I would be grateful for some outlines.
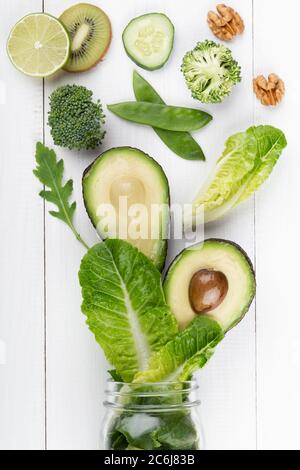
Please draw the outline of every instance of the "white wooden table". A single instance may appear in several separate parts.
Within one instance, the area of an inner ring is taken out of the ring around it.
[[[200,40],[213,37],[206,24],[206,13],[218,3],[212,0],[92,0],[107,12],[112,20],[114,36],[110,50],[103,63],[88,73],[77,75],[63,74],[45,82],[25,77],[13,68],[6,55],[5,44],[10,29],[19,18],[31,12],[44,10],[57,16],[75,0],[11,0],[2,2],[0,24],[0,140],[1,144],[0,159],[1,242],[0,247],[0,449],[96,449],[103,411],[102,404],[107,365],[99,348],[85,325],[85,319],[80,310],[81,297],[77,274],[83,250],[64,225],[51,218],[38,195],[39,185],[33,176],[35,142],[44,138],[48,145],[53,146],[47,123],[48,94],[57,86],[69,83],[82,84],[92,89],[104,104],[132,99],[131,77],[134,65],[127,57],[121,44],[121,32],[131,17],[150,11],[165,11],[176,26],[175,50],[168,64],[159,72],[142,72],[169,103],[198,106],[185,87],[180,69],[182,55]],[[236,7],[246,21],[246,33],[230,45],[243,70],[243,81],[222,106],[207,106],[215,118],[214,123],[198,135],[207,155],[207,163],[184,161],[171,154],[149,129],[126,123],[107,113],[107,136],[102,150],[115,146],[130,145],[138,147],[155,157],[163,166],[169,178],[173,202],[189,202],[198,190],[222,150],[226,137],[255,123],[273,124],[286,131],[289,146],[270,178],[258,195],[226,218],[206,229],[206,236],[228,238],[242,245],[255,263],[258,287],[256,302],[244,321],[228,335],[207,367],[200,375],[203,418],[208,449],[300,449],[300,309],[297,303],[299,293],[300,193],[299,122],[300,92],[298,59],[300,3],[293,0],[230,0],[229,4]],[[59,156],[65,159],[67,176],[74,178],[76,199],[78,203],[77,222],[83,235],[92,244],[97,238],[84,209],[81,196],[81,174],[99,152],[74,153],[57,148]],[[251,83],[253,74],[277,72],[286,81],[287,93],[283,103],[276,109],[265,108],[254,97]],[[182,247],[171,244],[169,256],[170,261]]]

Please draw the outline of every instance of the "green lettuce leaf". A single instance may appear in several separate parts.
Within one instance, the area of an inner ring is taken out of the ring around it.
[[[110,375],[112,380],[115,382],[122,383],[123,381],[122,377],[115,371],[117,370],[108,370],[108,374]]]
[[[287,143],[284,133],[282,131],[271,126],[250,127],[246,132],[237,134],[231,137],[227,140],[223,154],[219,160],[213,176],[200,192],[193,203],[194,223],[196,218],[197,213],[204,210],[205,221],[208,222],[215,220],[223,216],[230,210],[251,196],[264,182],[268,178]]]
[[[197,450],[197,446],[199,439],[199,435],[190,413],[182,412],[177,412],[171,413],[166,413],[162,418],[162,424],[156,435],[158,442],[160,442],[162,449],[195,450]]]
[[[162,446],[156,437],[156,431],[160,424],[160,420],[159,416],[139,412],[135,414],[124,414],[119,420],[119,422],[116,427],[116,431],[125,437],[130,447],[146,450],[151,450],[160,448]]]
[[[205,365],[212,355],[214,349],[224,336],[222,329],[217,322],[207,317],[200,316],[195,318],[188,328],[177,334],[175,338],[162,347],[162,349],[153,355],[149,362],[149,366],[147,370],[137,373],[134,379],[135,383],[146,383],[164,381],[185,381],[190,379],[195,371]]]
[[[190,412],[178,409],[179,410],[165,412],[165,411],[148,414],[144,412],[123,413],[116,421],[109,438],[110,442],[110,448],[113,450],[177,450],[198,450],[199,435]],[[151,403],[147,404],[151,409]]]
[[[147,368],[149,359],[154,352],[162,348],[177,332],[177,324],[175,319],[166,303],[161,282],[161,275],[148,258],[131,245],[122,240],[107,240],[90,249],[82,261],[79,276],[83,298],[82,311],[87,317],[87,323],[90,329],[103,349],[108,360],[116,368],[116,373],[126,382],[131,382],[136,372]]]
[[[236,205],[244,201],[256,191],[265,181],[269,177],[283,150],[287,146],[287,142],[283,132],[270,126],[251,127],[248,132],[253,136],[253,139],[256,143],[256,159],[253,171],[251,173],[245,183],[239,199],[236,203]]]

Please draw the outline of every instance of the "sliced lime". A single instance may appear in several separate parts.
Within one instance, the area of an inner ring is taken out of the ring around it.
[[[43,13],[35,13],[27,16],[22,19],[15,25],[10,34],[7,45],[8,54],[12,62],[16,68],[25,74],[34,77],[47,77],[53,74],[62,68],[68,60],[70,52],[70,41],[69,36],[65,28],[60,21],[50,15]]]

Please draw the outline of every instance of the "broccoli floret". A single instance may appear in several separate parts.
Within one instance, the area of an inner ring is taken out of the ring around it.
[[[206,40],[198,43],[194,49],[186,54],[183,60],[182,68],[188,88],[192,91],[192,96],[204,103],[219,103],[223,101],[225,97],[229,95],[233,86],[241,81],[241,69],[237,62],[233,59],[231,51],[221,44],[218,44],[213,41]]]
[[[57,88],[50,96],[50,110],[48,114],[48,123],[51,129],[51,134],[56,145],[67,148],[80,150],[85,149],[94,149],[100,145],[106,133],[101,129],[105,118],[100,101],[94,102],[92,98],[94,93],[83,86],[73,85],[68,85]]]

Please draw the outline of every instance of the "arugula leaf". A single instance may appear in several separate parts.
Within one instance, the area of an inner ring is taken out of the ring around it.
[[[177,336],[169,342],[150,358],[148,369],[135,375],[134,382],[139,383],[143,383],[165,381],[185,381],[189,380],[197,369],[203,368],[212,355],[214,349],[224,336],[221,326],[215,321],[207,317],[201,316],[195,318],[188,328],[177,334]]]
[[[151,355],[172,339],[177,332],[177,323],[165,300],[159,271],[154,266],[149,259],[135,248],[125,241],[108,239],[90,249],[82,261],[79,276],[83,298],[82,311],[87,317],[87,323],[90,329],[94,334],[98,343],[102,346],[107,358],[125,382],[130,382],[138,370],[146,370]]]
[[[73,223],[74,215],[76,208],[76,202],[70,203],[69,200],[73,191],[73,181],[69,180],[63,185],[64,164],[63,160],[58,161],[54,151],[46,147],[41,143],[37,143],[36,148],[36,160],[37,166],[33,173],[46,188],[40,192],[40,196],[45,200],[52,203],[57,206],[57,210],[48,212],[54,217],[59,219],[68,225],[79,242],[87,249],[89,248],[76,230]]]
[[[287,143],[284,133],[282,131],[271,126],[250,127],[246,132],[235,134],[227,140],[223,154],[218,161],[213,178],[203,187],[193,203],[193,211],[195,219],[198,211],[204,210],[205,221],[208,222],[215,220],[223,216],[233,208],[251,196],[265,181],[271,173],[274,167]]]

